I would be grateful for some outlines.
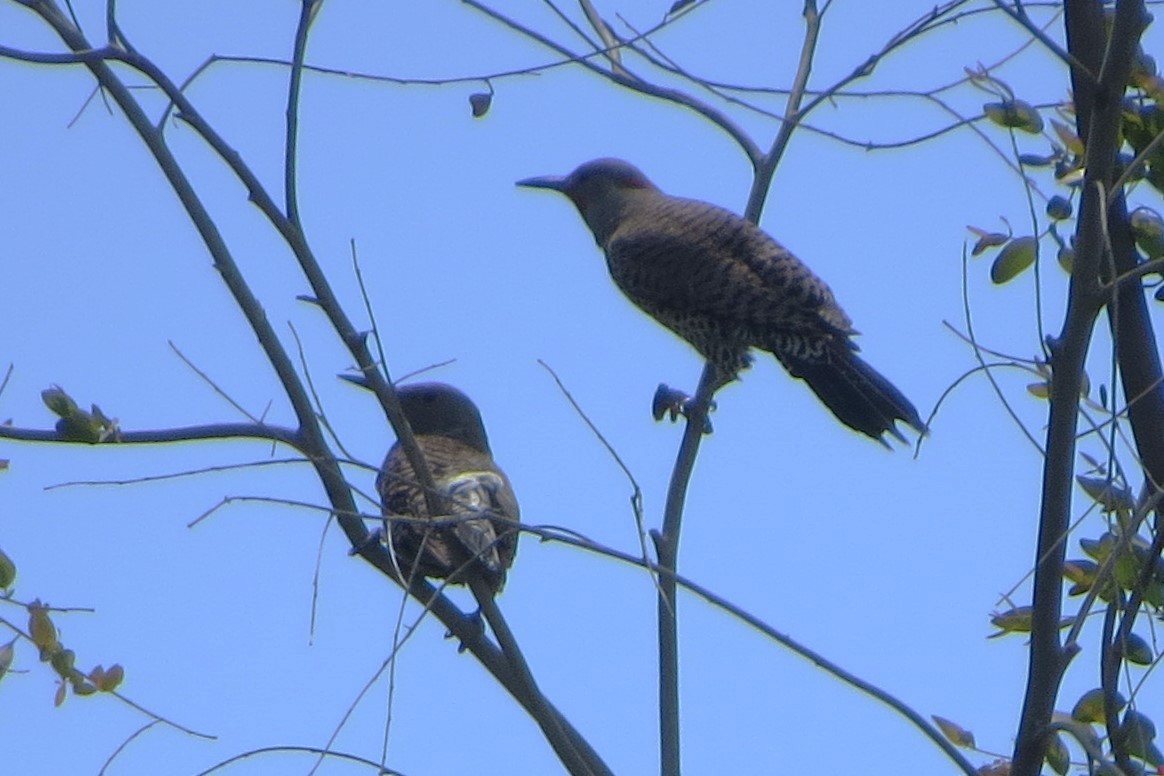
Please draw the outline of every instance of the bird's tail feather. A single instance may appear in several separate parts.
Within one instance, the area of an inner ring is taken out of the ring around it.
[[[927,430],[913,404],[886,378],[853,352],[833,353],[824,361],[802,361],[786,364],[795,375],[805,380],[816,394],[841,422],[850,427],[884,443],[883,436],[886,431],[905,443],[905,438],[896,426],[896,421],[901,420],[924,435]]]

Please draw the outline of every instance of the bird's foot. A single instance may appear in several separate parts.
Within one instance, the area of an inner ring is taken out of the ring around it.
[[[481,610],[479,606],[474,612],[465,615],[466,619],[477,632],[475,638],[479,639],[484,637],[485,629]],[[462,653],[468,648],[463,638],[457,646],[458,653]],[[454,638],[455,634],[451,631],[446,631],[445,638]]]
[[[677,421],[680,416],[689,418],[694,408],[695,398],[684,392],[661,383],[658,387],[652,401],[652,413],[655,420],[660,421],[667,417],[673,422]],[[708,434],[712,433],[713,428],[708,414],[704,414],[703,421],[703,433]],[[716,408],[716,404],[713,400],[709,405],[707,412],[709,413]]]

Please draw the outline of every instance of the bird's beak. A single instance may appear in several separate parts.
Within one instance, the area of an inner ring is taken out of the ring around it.
[[[523,179],[516,182],[517,186],[533,188],[539,188],[557,191],[565,193],[566,187],[566,176],[540,176]]]

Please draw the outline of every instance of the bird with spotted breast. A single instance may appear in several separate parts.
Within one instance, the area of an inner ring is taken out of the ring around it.
[[[665,194],[631,163],[607,157],[585,163],[566,176],[535,177],[517,181],[519,186],[559,191],[573,202],[605,255],[612,280],[633,303],[689,343],[716,368],[715,389],[724,386],[750,365],[752,347],[772,353],[791,375],[804,380],[841,423],[884,444],[886,432],[905,442],[896,424],[900,420],[924,435],[926,428],[912,403],[887,379],[857,355],[852,337],[857,333],[827,285],[785,247],[748,220],[714,204]]]
[[[375,484],[388,525],[387,538],[405,580],[415,575],[449,580],[452,584],[467,584],[470,575],[479,575],[494,595],[502,590],[517,549],[519,514],[517,499],[505,473],[495,464],[478,407],[462,391],[442,383],[426,383],[398,387],[398,398],[448,513],[431,517],[423,491],[399,442],[389,450]]]

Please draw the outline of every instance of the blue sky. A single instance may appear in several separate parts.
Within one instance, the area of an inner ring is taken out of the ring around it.
[[[748,163],[732,142],[697,115],[616,88],[572,67],[495,81],[493,110],[474,121],[466,98],[483,85],[399,86],[309,73],[301,102],[300,198],[307,234],[350,314],[367,326],[349,256],[353,238],[394,376],[455,358],[433,374],[474,397],[529,523],[563,525],[630,553],[638,550],[626,479],[536,361],[548,362],[630,467],[643,490],[648,525],[657,527],[682,427],[654,424],[649,403],[658,382],[694,389],[702,365],[691,350],[620,297],[584,224],[565,199],[513,187],[519,177],[564,173],[591,157],[618,156],[635,162],[664,190],[742,210],[750,181]],[[211,743],[158,727],[129,744],[110,773],[192,773],[246,750],[275,745],[322,746],[389,652],[401,591],[353,558],[336,528],[324,539],[314,638],[309,634],[313,573],[323,522],[319,512],[236,502],[190,530],[186,525],[227,495],[324,502],[306,467],[276,466],[137,485],[43,489],[68,480],[119,480],[269,458],[268,445],[241,443],[105,448],[3,444],[1,546],[18,563],[17,597],[96,610],[57,618],[81,665],[122,663],[125,694],[146,708],[219,739]],[[988,641],[990,613],[1032,565],[1041,461],[982,378],[967,381],[947,399],[917,460],[904,448],[891,453],[840,426],[803,386],[766,358],[720,395],[714,435],[704,441],[688,497],[680,570],[909,704],[973,728],[982,747],[1009,754],[1022,698],[1027,656],[1020,637]],[[18,426],[51,427],[38,393],[55,382],[135,430],[243,419],[173,354],[170,341],[248,411],[291,422],[277,383],[171,191],[126,122],[94,100],[70,128],[93,83],[80,67],[43,68],[0,60],[0,192],[2,365],[15,364],[0,410]],[[928,413],[943,391],[976,362],[943,321],[963,327],[961,258],[968,225],[1029,232],[1026,197],[1016,177],[978,136],[964,130],[913,148],[870,152],[800,131],[777,174],[762,223],[828,282],[861,333],[862,354]],[[827,752],[834,768],[874,774],[954,772],[942,755],[903,720],[697,599],[680,601],[684,759],[688,774],[815,771]],[[526,537],[501,603],[544,690],[620,774],[657,770],[654,587],[643,571]],[[533,722],[428,618],[399,655],[387,764],[407,774],[556,772],[556,761]],[[184,124],[171,122],[166,134],[287,344],[294,325],[329,418],[354,456],[377,465],[393,438],[369,397],[333,377],[351,363],[318,311],[294,299],[309,290],[288,254],[237,183]],[[307,53],[312,64],[401,77],[450,79],[551,63],[556,57],[459,3],[325,3]],[[54,710],[51,675],[21,643],[16,674],[4,678],[5,758],[32,773],[93,772],[146,718],[110,698],[75,699]],[[213,54],[289,57],[297,3],[230,2],[118,4],[126,35],[178,80]],[[787,86],[800,56],[800,4],[717,1],[669,28],[656,42],[690,71],[734,82]],[[192,99],[280,199],[285,68],[219,63],[188,89]],[[860,88],[925,90],[962,78],[963,68],[998,61],[1025,40],[1017,26],[991,13],[936,32],[889,59]],[[827,14],[812,85],[831,85],[933,4],[901,0],[877,5],[839,3]],[[980,342],[1022,357],[1038,352],[1032,275],[993,288],[985,258],[969,264],[969,292]],[[948,123],[943,113],[914,99],[838,100],[808,122],[860,140],[902,140]],[[1066,72],[1035,46],[996,73],[1033,104],[1066,98]],[[381,679],[341,731],[335,748],[378,759],[385,724],[386,684]],[[0,3],[0,43],[31,50],[59,50],[41,24],[14,3]],[[1046,407],[1024,391],[1027,375],[1002,372],[999,383],[1038,439]],[[1065,277],[1045,259],[1043,310],[1047,331],[1060,328]],[[1060,707],[1097,683],[1091,640],[1069,674]],[[306,772],[305,755],[265,755],[233,768],[238,773]],[[659,20],[667,2],[600,3],[641,29]],[[505,11],[576,45],[542,5],[513,2]],[[762,147],[772,142],[775,122],[735,112]],[[74,4],[92,40],[102,28],[103,4]],[[991,97],[963,86],[951,102],[969,116]],[[1108,382],[1102,326],[1090,367],[1092,383]],[[1021,137],[1021,151],[1047,152],[1047,140]],[[1002,148],[1010,146],[1002,129],[983,127]],[[322,773],[356,773],[355,765],[329,764]],[[373,473],[354,474],[368,492]]]

